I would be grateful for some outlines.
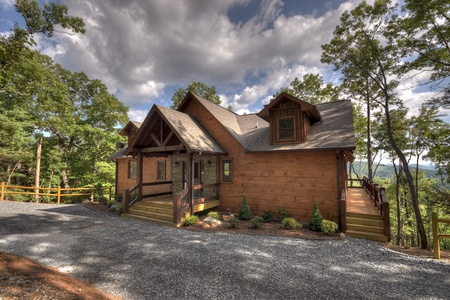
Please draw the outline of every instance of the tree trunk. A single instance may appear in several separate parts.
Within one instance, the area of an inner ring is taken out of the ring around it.
[[[396,211],[397,219],[397,245],[400,245],[401,241],[402,225],[401,211],[400,200],[400,183],[401,169],[401,165],[399,165],[399,169],[397,172],[397,168],[395,163],[393,159],[393,161],[394,169],[396,177],[396,195],[397,213]]]
[[[35,179],[35,185],[36,189],[35,190],[36,195],[35,196],[35,201],[38,202],[39,202],[40,198],[39,194],[38,196],[40,184],[40,172],[41,158],[42,146],[42,142],[43,138],[41,137],[40,137],[37,143],[36,160]]]
[[[410,171],[405,155],[397,145],[394,139],[392,131],[389,107],[389,96],[385,94],[385,105],[384,105],[386,121],[388,137],[392,147],[396,153],[400,160],[403,165],[404,171],[408,185],[409,190],[411,199],[411,202],[415,215],[417,230],[420,237],[420,244],[422,249],[428,249],[428,243],[426,234],[420,210],[419,206],[418,197],[416,192],[416,188],[414,183],[414,179]]]
[[[68,176],[66,167],[65,169],[64,167],[61,171],[62,180],[63,182],[64,188],[70,188]]]
[[[367,92],[366,98],[367,102],[367,149],[368,169],[368,177],[369,181],[373,180],[372,164],[372,159],[371,154],[372,156],[371,149],[371,129],[370,106],[370,95],[368,89]],[[367,89],[368,87],[368,79],[367,81]]]

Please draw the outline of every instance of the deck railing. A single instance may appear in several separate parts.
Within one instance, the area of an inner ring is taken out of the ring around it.
[[[450,238],[450,234],[443,234],[439,233],[439,223],[443,223],[450,224],[450,219],[442,219],[438,218],[437,213],[433,212],[432,215],[432,222],[433,242],[434,258],[436,259],[440,259],[440,239],[443,238]]]
[[[172,181],[159,181],[155,182],[142,183],[142,195],[140,198],[139,192],[140,188],[140,184],[136,184],[136,185],[129,189],[124,189],[122,201],[123,212],[128,214],[129,208],[133,205],[138,201],[145,198],[156,197],[166,195],[172,195]]]
[[[215,183],[211,184],[203,184],[195,185],[194,188],[194,193],[195,203],[204,203],[205,201],[219,199],[219,188],[220,184],[218,183]]]
[[[129,212],[129,208],[139,199],[139,184],[136,184],[136,185],[129,189],[124,189],[123,195],[122,198],[122,209],[123,213],[127,213]]]
[[[387,201],[385,188],[378,185],[368,179],[368,178],[364,177],[362,182],[363,186],[372,202],[378,210],[380,214],[383,218],[384,230],[384,235],[388,237],[388,240],[390,240],[390,229],[389,202]]]

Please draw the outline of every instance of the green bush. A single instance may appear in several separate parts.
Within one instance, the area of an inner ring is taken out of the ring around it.
[[[249,220],[252,218],[252,214],[247,200],[246,196],[244,196],[243,201],[240,206],[238,213],[238,218],[241,220]]]
[[[108,207],[111,207],[114,203],[115,205],[116,201],[112,199],[113,200],[107,200],[106,204],[107,204]]]
[[[286,230],[287,229],[292,230],[296,228],[297,226],[297,221],[293,218],[289,217],[282,219],[282,224]]]
[[[264,211],[262,217],[262,222],[267,223],[272,222],[274,218],[274,212],[273,212],[270,210],[266,211]]]
[[[103,204],[107,204],[108,200],[106,197],[103,196],[98,198],[98,202],[102,203]]]
[[[121,193],[120,193],[115,196],[116,202],[122,202],[123,197]]]
[[[318,208],[318,206],[317,201],[314,201],[313,210],[312,214],[309,221],[309,229],[315,231],[320,232],[321,230],[321,224],[323,220],[323,217],[322,217]]]
[[[240,222],[238,218],[234,216],[232,216],[231,218],[230,216],[229,223],[230,221],[231,228],[236,228],[238,227]]]
[[[324,219],[321,224],[321,228],[322,232],[326,233],[326,234],[330,235],[334,233],[335,233],[338,228],[338,224],[330,220],[328,220]]]
[[[117,206],[116,211],[120,214],[121,214],[123,210],[123,206],[122,205],[118,205],[120,206]]]
[[[258,228],[260,227],[262,222],[263,222],[263,218],[259,216],[258,216],[251,218],[251,223],[254,228]]]
[[[183,225],[184,226],[191,226],[196,225],[199,220],[199,217],[195,215],[193,215],[188,217],[184,220]]]
[[[211,211],[212,212],[208,212],[207,216],[215,219],[220,220],[220,214],[219,212]]]
[[[284,210],[279,208],[277,212],[277,216],[278,222],[280,222],[281,223],[284,219],[289,217],[290,216],[289,212],[288,212]]]

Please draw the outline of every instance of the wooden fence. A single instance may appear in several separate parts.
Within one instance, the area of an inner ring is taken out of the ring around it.
[[[450,219],[439,219],[437,215],[437,213],[433,212],[432,215],[432,224],[433,242],[434,258],[436,259],[440,259],[440,239],[443,238],[450,238],[450,234],[443,234],[439,233],[439,223],[445,223],[450,224]]]
[[[94,195],[99,189],[94,187],[76,188],[63,188],[59,187],[55,188],[48,188],[20,186],[14,186],[8,185],[4,182],[2,182],[0,192],[0,200],[4,200],[6,195],[21,195],[42,196],[55,197],[59,205],[61,202],[61,197],[66,197],[89,196],[92,200]],[[112,187],[107,188],[103,188],[102,190],[109,190],[109,200],[112,196]],[[17,189],[24,190],[26,191],[17,191]],[[35,191],[38,190],[38,192]]]

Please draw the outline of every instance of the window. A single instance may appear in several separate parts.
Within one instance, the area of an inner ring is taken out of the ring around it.
[[[203,178],[204,170],[204,166],[203,161],[199,161],[194,163],[194,179],[199,180],[201,182]]]
[[[165,180],[166,178],[166,161],[164,160],[158,160],[157,165],[157,180]]]
[[[137,172],[137,162],[135,160],[131,160],[129,161],[128,162],[128,178],[136,178]]]
[[[278,140],[294,140],[295,138],[295,122],[294,117],[284,117],[278,119]]]
[[[222,160],[222,182],[232,182],[232,160]]]

